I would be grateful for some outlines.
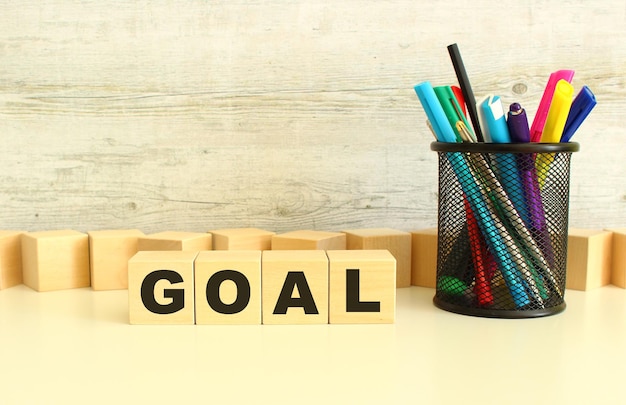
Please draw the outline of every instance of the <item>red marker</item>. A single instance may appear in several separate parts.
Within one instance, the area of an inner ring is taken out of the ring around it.
[[[468,226],[468,232],[472,255],[472,258],[475,271],[475,283],[474,292],[476,293],[479,305],[484,306],[488,306],[492,305],[494,300],[491,291],[490,278],[487,273],[487,257],[488,253],[486,244],[479,230],[477,221],[466,198],[464,200],[465,208]]]
[[[467,110],[464,97],[461,88],[457,86],[451,86],[451,88],[458,103],[462,110],[462,114],[467,118]]]

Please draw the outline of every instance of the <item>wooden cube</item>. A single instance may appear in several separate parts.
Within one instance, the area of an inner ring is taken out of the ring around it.
[[[329,323],[391,323],[395,322],[396,282],[396,258],[387,250],[346,250],[342,251],[328,251],[330,290]]]
[[[328,259],[325,252],[320,250],[274,250],[262,252],[262,324],[323,324],[328,323],[328,298],[329,294],[328,271]]]
[[[23,232],[19,231],[0,230],[0,290],[23,283],[22,268],[21,239]]]
[[[90,261],[90,266],[91,286],[93,290],[104,290],[127,289],[128,285],[128,261],[138,250],[138,238],[144,236],[143,232],[133,229],[128,230],[111,230],[89,231]]]
[[[195,324],[194,285],[194,260],[198,252],[186,251],[139,251],[128,261],[128,284],[129,318],[131,324]]]
[[[191,251],[212,250],[212,235],[208,233],[184,232],[174,231],[165,231],[140,237],[138,238],[138,251]]]
[[[89,254],[89,243],[87,234],[71,230],[60,230],[56,231],[43,231],[22,234],[22,250],[23,280],[24,284],[38,291],[47,291],[86,287],[90,287]]]
[[[626,288],[626,228],[622,228],[618,229],[610,229],[606,231],[613,232],[612,255],[611,282],[612,284],[622,288]]]
[[[411,284],[417,286],[436,288],[438,234],[437,228],[430,228],[411,232],[412,238],[411,275]]]
[[[272,237],[276,233],[255,228],[235,228],[233,229],[223,229],[211,231],[213,239],[213,250],[270,250]]]
[[[386,228],[371,228],[369,229],[359,229],[343,231],[346,235],[347,250],[352,250],[356,249],[365,250],[371,250],[386,249],[396,258],[396,287],[409,287],[411,283],[411,234],[407,232]]]
[[[196,324],[261,324],[261,250],[224,251],[201,251],[195,261],[195,294]]]
[[[346,250],[346,235],[343,233],[307,230],[299,230],[276,235],[272,236],[272,250]]]
[[[612,232],[599,230],[579,229],[574,229],[570,228],[568,232],[567,266],[566,275],[566,288],[577,290],[588,290],[606,285],[611,282],[611,264]]]

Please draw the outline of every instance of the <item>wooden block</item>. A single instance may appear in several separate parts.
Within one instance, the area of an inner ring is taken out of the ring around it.
[[[371,250],[386,249],[396,258],[396,287],[409,287],[411,283],[411,234],[407,232],[386,228],[371,228],[369,229],[359,229],[342,231],[346,234],[347,249],[350,250],[358,249],[363,250]]]
[[[225,251],[208,251],[200,252],[195,261],[195,294],[196,324],[261,324],[261,250],[253,250]]]
[[[142,231],[132,229],[130,230],[111,230],[89,231],[90,265],[91,286],[93,290],[106,290],[127,289],[128,285],[128,261],[138,250],[138,238],[144,235]]]
[[[184,232],[172,231],[165,231],[140,237],[138,238],[138,251],[191,251],[212,250],[212,235],[208,233]]]
[[[185,251],[139,251],[128,261],[128,284],[129,318],[131,324],[195,324],[194,287],[194,260],[199,252]]]
[[[23,283],[22,268],[21,239],[23,232],[19,231],[0,230],[0,290]]]
[[[621,228],[619,229],[608,229],[607,231],[613,233],[611,277],[611,283],[622,288],[626,288],[626,228]]]
[[[320,250],[286,250],[280,251],[275,250],[271,251],[264,251],[262,255],[262,324],[319,324],[328,323],[328,296],[329,292],[328,273],[328,259],[325,252]]]
[[[223,229],[211,231],[213,239],[213,250],[270,250],[272,237],[276,233],[255,228],[235,228],[233,229]]]
[[[575,229],[569,228],[568,235],[567,268],[566,273],[566,288],[577,290],[588,290],[606,285],[611,282],[611,264],[612,232],[599,230],[579,229]]]
[[[437,228],[430,228],[411,232],[412,237],[411,276],[411,285],[434,288],[436,287],[438,233]]]
[[[396,258],[387,250],[345,250],[343,251],[327,251],[329,261],[330,285],[329,323],[391,323],[395,322],[396,282]]]
[[[49,231],[35,232],[22,234],[22,250],[23,280],[24,284],[38,291],[46,291],[86,287],[90,287],[89,254],[89,243],[87,234],[71,230],[59,230],[57,231]]]
[[[272,250],[346,250],[346,235],[343,233],[307,230],[299,230],[276,235],[272,236]]]

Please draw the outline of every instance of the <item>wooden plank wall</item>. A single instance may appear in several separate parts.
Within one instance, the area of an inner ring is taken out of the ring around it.
[[[582,150],[573,157],[570,224],[580,227],[626,227],[626,141],[623,106],[626,101],[626,1],[563,1],[493,2],[488,0],[432,2],[418,0],[374,1],[359,0],[109,1],[5,1],[0,12],[0,228],[24,230],[138,228],[146,232],[169,230],[203,231],[227,227],[258,227],[276,231],[299,229],[337,230],[362,227],[390,227],[407,230],[436,225],[437,178],[436,155],[428,149],[431,138],[412,86],[426,79],[436,85],[456,83],[445,46],[458,42],[477,97],[490,93],[501,94],[506,104],[517,101],[527,106],[531,120],[550,72],[563,68],[576,69],[575,88],[588,84],[596,93],[599,105],[577,135]]]

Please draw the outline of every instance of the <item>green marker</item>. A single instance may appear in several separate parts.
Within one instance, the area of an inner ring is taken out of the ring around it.
[[[464,282],[457,278],[452,276],[441,276],[438,281],[437,289],[442,292],[453,295],[463,295],[467,291],[468,287]]]
[[[436,96],[443,109],[447,119],[452,127],[457,139],[457,142],[463,142],[461,135],[456,126],[459,121],[463,122],[467,128],[473,139],[474,135],[470,129],[471,128],[467,120],[462,112],[463,111],[456,98],[450,86],[438,86],[433,88]]]

